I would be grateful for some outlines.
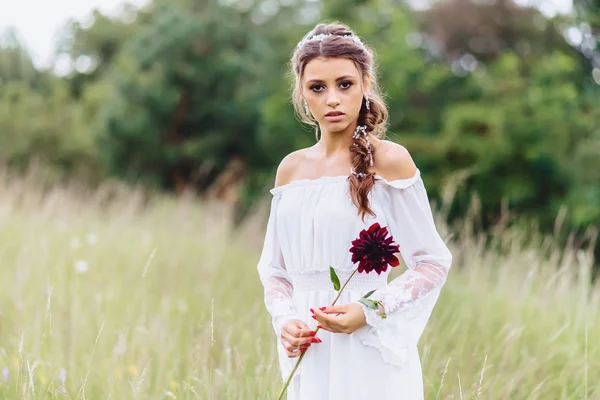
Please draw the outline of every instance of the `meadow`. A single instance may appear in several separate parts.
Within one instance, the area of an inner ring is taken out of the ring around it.
[[[238,229],[232,229],[231,212],[225,207],[108,183],[90,192],[73,185],[43,190],[34,177],[16,178],[4,172],[0,178],[0,399],[272,399],[281,385],[275,355],[275,338],[262,301],[262,291],[256,270],[268,209],[267,197],[257,205],[256,213]],[[454,254],[454,262],[446,285],[419,344],[427,399],[600,399],[600,282],[591,286],[592,250],[557,245],[553,237],[532,234],[507,218],[486,235],[474,234],[478,212],[476,208],[461,223],[451,227],[438,223]]]

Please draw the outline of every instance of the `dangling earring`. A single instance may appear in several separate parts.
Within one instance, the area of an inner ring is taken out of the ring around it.
[[[365,102],[366,108],[369,112],[370,110],[370,104],[369,97],[368,93],[365,93]]]
[[[308,105],[305,99],[303,99],[304,108],[307,115],[311,115],[310,114],[309,110]]]

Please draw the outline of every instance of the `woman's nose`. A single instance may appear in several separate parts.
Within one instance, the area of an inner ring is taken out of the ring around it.
[[[328,96],[327,99],[327,105],[331,107],[333,107],[339,105],[340,103],[339,97],[332,91]]]

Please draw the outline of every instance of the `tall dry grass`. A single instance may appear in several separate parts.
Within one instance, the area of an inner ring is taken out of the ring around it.
[[[1,399],[271,399],[280,385],[270,324],[262,303],[261,287],[255,270],[264,231],[266,205],[240,229],[233,232],[229,212],[224,208],[110,184],[89,192],[70,186],[43,191],[33,177],[16,179],[5,174],[0,177],[0,391]],[[452,271],[420,343],[427,399],[600,399],[600,287],[590,285],[591,252],[570,247],[557,248],[551,238],[528,234],[519,227],[500,226],[488,236],[473,234],[477,209],[452,231],[440,222],[440,230],[449,238],[455,259]]]

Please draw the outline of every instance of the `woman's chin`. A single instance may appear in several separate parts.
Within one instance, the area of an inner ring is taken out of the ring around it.
[[[339,121],[334,121],[336,122],[329,121],[325,121],[320,125],[323,127],[328,131],[333,133],[334,132],[340,132],[345,130],[348,128],[349,124],[347,121],[343,120]]]

